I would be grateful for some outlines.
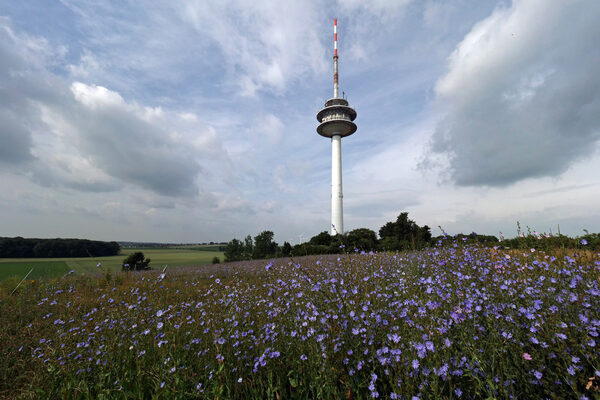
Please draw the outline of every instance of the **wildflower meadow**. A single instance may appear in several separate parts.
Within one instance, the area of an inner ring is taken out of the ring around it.
[[[388,398],[393,399],[600,399],[600,254],[586,250],[516,250],[457,242],[420,251],[393,253],[363,253],[243,262],[207,272],[201,268],[125,273],[95,277],[73,274],[51,281],[27,282],[12,295],[7,291],[0,292],[0,398],[109,398],[202,399],[207,398],[272,399],[305,398],[344,399]]]

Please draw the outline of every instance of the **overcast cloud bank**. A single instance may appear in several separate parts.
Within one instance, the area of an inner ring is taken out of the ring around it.
[[[339,18],[340,52],[340,84],[358,113],[358,133],[343,140],[346,227],[376,229],[406,210],[419,225],[442,226],[449,232],[475,230],[483,233],[514,232],[517,220],[545,231],[560,225],[564,232],[578,234],[583,229],[600,230],[599,186],[600,79],[595,72],[600,59],[597,43],[600,5],[594,0],[486,2],[443,1],[309,2],[197,1],[171,5],[63,0],[60,4],[8,4],[0,7],[0,191],[0,236],[71,236],[116,240],[194,241],[227,240],[268,229],[275,231],[277,241],[297,242],[329,227],[330,143],[317,135],[314,115],[331,94],[331,18]]]

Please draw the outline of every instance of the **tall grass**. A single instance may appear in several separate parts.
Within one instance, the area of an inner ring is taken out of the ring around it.
[[[419,252],[392,254],[359,254],[239,265],[207,275],[200,270],[182,270],[171,273],[120,274],[95,280],[68,276],[55,282],[27,284],[15,296],[1,295],[0,397],[99,398],[375,398],[433,399],[501,398],[599,398],[600,364],[598,334],[600,327],[600,256],[594,253],[556,255],[534,250],[520,251],[457,245]]]

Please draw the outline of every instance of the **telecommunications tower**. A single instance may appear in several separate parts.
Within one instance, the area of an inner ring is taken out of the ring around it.
[[[350,107],[346,99],[338,97],[338,64],[337,41],[337,19],[334,19],[334,54],[333,58],[334,70],[334,93],[333,98],[326,101],[323,109],[319,111],[316,117],[319,122],[317,129],[318,134],[331,139],[332,147],[332,175],[331,198],[331,235],[344,234],[343,221],[342,167],[341,162],[341,138],[352,134],[358,129],[354,121],[357,115],[356,111]]]

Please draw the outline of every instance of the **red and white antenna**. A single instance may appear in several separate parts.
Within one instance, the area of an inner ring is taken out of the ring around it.
[[[334,98],[338,98],[338,63],[337,42],[337,19],[334,19],[334,73]]]
[[[337,19],[334,19],[334,56],[337,57]]]

